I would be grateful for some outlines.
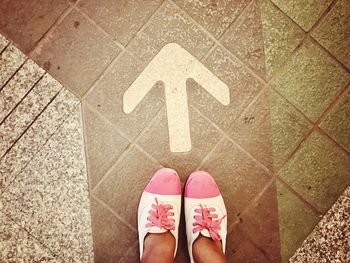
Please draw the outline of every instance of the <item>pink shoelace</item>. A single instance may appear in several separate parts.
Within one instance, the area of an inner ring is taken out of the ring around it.
[[[146,218],[150,221],[146,225],[146,227],[152,227],[154,226],[168,230],[175,230],[175,224],[174,226],[175,220],[167,217],[172,215],[173,217],[174,213],[170,211],[173,207],[172,205],[166,204],[159,204],[159,203],[156,197],[155,199],[155,204],[152,204],[152,208],[155,210],[150,210],[149,213],[150,214],[148,218]]]
[[[212,214],[217,210],[214,208],[210,208],[204,207],[200,204],[201,209],[195,209],[195,212],[200,214],[201,215],[196,215],[194,216],[195,222],[193,223],[194,229],[193,228],[193,233],[195,233],[204,229],[208,229],[211,238],[215,241],[221,240],[221,237],[219,233],[219,230],[221,230],[221,225],[220,227],[222,220],[227,216],[225,215],[221,218],[217,220],[213,220],[214,218],[218,218],[218,214]]]

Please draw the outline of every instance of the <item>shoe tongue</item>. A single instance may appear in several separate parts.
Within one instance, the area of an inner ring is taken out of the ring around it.
[[[156,234],[163,233],[164,233],[168,231],[169,230],[163,229],[165,228],[160,228],[156,226],[152,226],[154,227],[151,227],[149,231],[147,232]]]

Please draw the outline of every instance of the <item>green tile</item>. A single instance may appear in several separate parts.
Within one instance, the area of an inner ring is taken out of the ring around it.
[[[321,1],[317,0],[272,0],[275,4],[289,16],[305,30],[308,31],[325,11],[330,4],[334,0],[325,0]]]
[[[279,68],[286,59],[299,44],[304,36],[304,32],[298,27],[284,14],[280,11],[268,0],[263,0],[261,6],[261,17],[263,26],[264,44],[266,71],[267,75],[271,76],[274,71]]]
[[[350,95],[349,91],[348,94],[342,98],[340,102],[335,106],[326,118],[321,124],[320,127],[324,130],[333,138],[340,144],[350,152]]]
[[[284,99],[279,95],[275,92],[271,90],[270,93],[270,113],[271,119],[272,139],[273,159],[274,165],[276,169],[280,168],[285,161],[291,153],[297,146],[300,142],[304,135],[310,130],[311,126],[306,122],[305,118]]]
[[[338,65],[326,54],[317,46],[308,39],[299,50],[295,53],[291,59],[271,82],[271,86],[277,90],[307,116],[315,122],[321,114],[333,100],[338,93],[346,84],[350,79],[349,74]]]
[[[339,0],[333,9],[330,13],[323,21],[312,35],[316,40],[320,43],[349,68],[350,68],[350,27],[349,23],[350,19],[350,1],[346,0]]]
[[[337,199],[345,188],[350,182],[350,157],[336,146],[330,142],[323,136],[317,133],[313,133],[288,163],[284,166],[280,172],[280,176],[292,187],[315,207],[320,211],[325,213]]]
[[[301,245],[303,241],[313,229],[319,219],[318,215],[311,210],[304,204],[294,195],[290,192],[280,183],[278,182],[277,187],[278,212],[279,218],[280,238],[281,246],[281,254],[283,262],[287,262],[289,258],[293,255],[297,248]]]

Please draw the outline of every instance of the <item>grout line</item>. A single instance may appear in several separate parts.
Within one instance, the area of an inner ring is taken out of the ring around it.
[[[3,119],[0,123],[0,126],[5,122],[16,109],[28,95],[42,79],[45,76],[46,72],[44,72],[39,78],[30,88],[13,108]],[[4,89],[6,86],[5,84]]]
[[[349,156],[350,156],[350,152],[344,147],[337,142],[329,135],[324,131],[320,128],[318,127],[314,130],[317,132],[321,135],[323,135],[323,137],[325,137],[327,141],[334,145],[337,149],[341,151],[345,154]]]
[[[81,97],[81,101],[85,100],[98,84],[100,81],[102,79],[107,75],[119,60],[125,53],[124,49],[123,51],[122,49],[117,55],[105,68],[101,73],[92,83]]]
[[[238,15],[227,27],[221,34],[217,39],[220,41],[224,38],[226,33],[231,27],[232,26],[237,23],[238,20],[242,17],[243,17],[243,13],[244,15],[250,7],[254,2],[258,2],[255,0],[248,0],[248,2],[241,11]]]
[[[34,53],[34,52],[43,40],[56,29],[58,25],[60,25],[63,20],[67,17],[74,7],[74,5],[69,5],[63,12],[54,22],[51,26],[41,37],[33,46],[28,52],[28,57],[32,57]]]
[[[92,24],[102,33],[107,37],[113,41],[118,47],[119,48],[124,51],[125,49],[125,48],[118,40],[114,38],[98,24],[92,19],[83,11],[76,5],[75,4],[74,9],[79,13]]]
[[[348,73],[350,73],[350,69],[344,64],[339,60],[329,51],[323,46],[314,38],[310,35],[309,37],[311,42],[314,44],[331,58],[331,60],[345,71]]]
[[[311,210],[317,215],[320,217],[324,214],[321,212],[310,203],[300,194],[295,190],[286,182],[284,180],[282,177],[278,176],[277,178],[277,182],[283,183],[281,184],[291,193],[295,196],[306,206]]]
[[[1,157],[0,155],[0,160],[2,160],[5,156],[16,144],[24,135],[27,131],[44,112],[48,107],[55,99],[61,91],[63,88],[62,84],[60,88],[56,93],[50,100],[36,116],[34,116],[34,117],[28,125],[21,133],[13,142],[5,152]]]
[[[343,97],[345,97],[350,89],[350,78],[348,82],[341,90],[340,90],[333,100],[327,107],[323,112],[318,118],[315,123],[315,125],[319,126],[321,123],[328,115],[340,101]]]
[[[223,142],[225,138],[226,139],[234,143],[234,144],[239,146],[239,149],[249,156],[253,159],[253,161],[257,162],[259,166],[263,166],[261,167],[270,174],[273,172],[269,169],[263,164],[254,157],[247,151],[232,139],[228,134],[212,121],[207,117],[199,110],[194,106],[192,104],[191,107],[192,108],[203,118],[215,128],[222,134],[222,136],[217,143],[213,147],[213,148],[217,148],[219,144]],[[265,90],[263,87],[258,93],[251,101],[243,111],[237,116],[236,120],[242,117],[252,106],[263,94]],[[199,166],[197,167],[199,168],[204,165],[205,162],[214,151],[214,149],[211,149],[202,160]],[[233,123],[232,125],[228,128],[232,127]]]
[[[333,0],[326,9],[317,20],[308,32],[311,35],[316,29],[324,20],[331,12],[338,1],[339,0]]]
[[[179,7],[178,5],[171,0],[166,0],[174,4],[181,12],[184,15],[193,23],[204,33],[214,42],[214,46],[218,46],[225,50],[227,53],[237,60],[247,68],[249,72],[263,83],[266,83],[266,80],[258,74],[255,71],[252,67],[244,62],[244,60],[243,60],[236,55],[234,54],[218,41],[220,40],[217,39],[208,31],[200,24]],[[209,48],[207,52],[209,52],[212,47],[213,49],[213,45],[211,48]],[[203,57],[207,57],[206,53]]]
[[[17,225],[20,229],[20,230],[25,232],[30,237],[37,241],[40,245],[47,249],[54,257],[62,259],[61,258],[61,257],[53,251],[46,245],[31,233],[14,220],[9,216],[1,209],[0,208],[0,213],[2,213],[8,220],[13,222],[13,224]],[[12,230],[11,232],[13,232]]]
[[[29,59],[27,56],[26,56],[24,60],[20,65],[9,78],[1,87],[0,85],[0,93],[11,80],[13,78]],[[13,46],[17,48],[14,44]]]
[[[91,194],[90,197],[96,201],[102,206],[110,212],[122,223],[132,231],[135,233],[137,233],[137,229],[124,219],[121,217],[112,209],[104,202],[98,198],[98,197],[93,194]]]
[[[67,114],[67,116],[62,122],[53,132],[37,151],[35,153],[21,169],[16,175],[14,175],[13,179],[0,193],[0,200],[2,195],[2,194],[6,192],[6,191],[10,186],[17,178],[19,174],[21,174],[36,156],[48,142],[56,133],[62,126],[67,120],[71,115],[79,104],[79,102],[72,110],[72,111]]]
[[[161,10],[166,7],[167,3],[167,0],[165,0],[160,4],[158,8],[155,9],[155,10],[148,18],[138,30],[134,35],[128,42],[125,46],[126,49],[128,49],[129,45],[145,30],[152,21],[153,19],[157,14]]]

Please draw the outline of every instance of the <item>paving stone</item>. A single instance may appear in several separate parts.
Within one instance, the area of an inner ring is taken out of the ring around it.
[[[251,207],[240,216],[240,225],[244,232],[249,238],[263,253],[272,262],[281,262],[281,256],[280,237],[279,228],[278,205],[276,185],[274,180],[271,185],[264,191],[260,198],[251,204]]]
[[[272,171],[274,170],[273,167],[271,132],[270,111],[269,95],[267,90],[263,90],[262,94],[257,99],[233,124],[229,130],[229,134],[235,142],[236,142],[247,151],[255,158]]]
[[[65,19],[43,38],[33,52],[32,58],[42,66],[53,76],[68,88],[81,98],[97,78],[104,70],[111,61],[116,57],[120,50],[112,40],[112,39],[96,28],[96,26],[76,10],[73,10]]]
[[[277,183],[277,189],[278,211],[280,232],[281,250],[282,262],[287,262],[308,235],[312,230],[319,220],[319,216],[316,214],[304,204],[294,195],[290,192],[280,183]]]
[[[166,110],[164,107],[160,113],[152,122],[150,127],[143,132],[137,142],[143,149],[156,159],[164,166],[173,168],[179,173],[180,177],[184,180],[199,166],[201,162],[208,153],[219,141],[222,136],[222,134],[202,117],[192,108],[189,109],[189,118],[192,148],[189,152],[179,153],[174,153],[170,151]]]
[[[258,248],[256,246],[250,239],[246,237],[241,228],[239,224],[238,226],[235,226],[232,232],[228,234],[227,239],[226,253],[225,253],[229,263],[241,262],[254,263],[268,263],[273,262],[269,258],[264,255],[262,251]]]
[[[261,15],[260,5],[258,1],[252,1],[249,6],[235,22],[228,28],[223,37],[221,41],[229,50],[237,55],[241,58],[251,67],[262,77],[265,78],[266,72],[265,63],[263,29]]]
[[[301,195],[320,211],[324,213],[328,210],[337,199],[345,188],[350,182],[350,157],[345,153],[339,149],[333,144],[326,140],[326,138],[317,133],[313,133],[292,158],[280,171],[280,176]]]
[[[92,262],[92,246],[90,212],[88,196],[88,187],[83,144],[83,135],[80,109],[78,107],[49,141],[17,177],[1,196],[0,201],[0,209],[7,215],[43,244],[66,261],[71,261],[78,259],[84,262]]]
[[[350,258],[350,247],[348,235],[350,230],[350,188],[349,186],[338,200],[322,219],[300,248],[296,252],[290,260],[291,263],[304,262],[316,263],[317,262],[347,262]]]
[[[304,119],[306,118],[294,108],[283,98],[274,91],[270,89],[270,105],[272,137],[273,160],[275,168],[278,169],[282,166],[294,149],[298,146],[302,139],[311,128],[311,125]]]
[[[316,0],[272,0],[276,5],[297,23],[306,31],[310,30],[311,28],[325,11],[332,2],[332,0],[326,0],[321,2]]]
[[[276,70],[284,63],[291,54],[294,49],[298,46],[304,37],[304,32],[296,25],[286,15],[273,5],[270,1],[266,0],[261,0],[261,17],[263,28],[264,44],[264,48],[266,69],[266,73],[270,78]]]
[[[7,46],[7,48],[1,53],[0,60],[0,73],[1,71],[0,80],[0,89],[6,83],[24,62],[26,58],[26,57],[21,51],[11,44]]]
[[[350,152],[350,121],[349,123],[350,115],[350,93],[348,92],[331,111],[321,123],[320,126],[325,131],[341,145]]]
[[[23,1],[4,0],[1,2],[0,15],[0,31],[9,37],[8,38],[15,42],[27,54],[39,40],[55,22],[68,7],[68,1],[62,0],[53,0]]]
[[[332,10],[325,18],[322,22],[312,34],[313,37],[327,49],[344,64],[350,69],[350,50],[349,46],[350,40],[350,28],[348,22],[350,19],[350,2],[346,0],[342,0],[338,1]]]
[[[124,151],[129,144],[129,142],[107,121],[86,104],[83,104],[84,123],[85,129],[86,150],[88,171],[89,176],[90,188],[93,189],[101,178]]]
[[[53,79],[50,75],[46,74],[37,84],[23,101],[0,126],[0,136],[2,139],[0,145],[0,156],[2,157],[30,125],[51,101],[63,86]]]
[[[185,10],[185,11],[197,21],[207,30],[217,38],[223,34],[223,33],[229,26],[240,14],[249,1],[239,0],[234,0],[222,1],[216,0],[212,1],[188,0],[175,0],[173,1]]]
[[[124,220],[136,228],[137,226],[137,214],[136,212],[141,195],[145,187],[154,174],[161,166],[153,161],[136,147],[132,145],[122,156],[119,160],[109,171],[105,177],[93,191],[93,193],[98,199],[102,201],[108,206]]]
[[[258,80],[248,69],[248,68],[236,59],[228,54],[227,51],[220,47],[218,47],[205,59],[204,63],[213,73],[225,83],[227,84],[230,90],[230,104],[227,106],[223,105],[204,90],[196,83],[192,80],[187,80],[188,90],[189,102],[202,112],[204,115],[226,132],[244,110],[263,87],[263,83]]]
[[[241,213],[244,208],[250,203],[252,199],[256,197],[268,183],[270,179],[269,175],[261,166],[261,165],[255,162],[245,153],[230,141],[225,139],[215,149],[208,157],[200,169],[209,172],[213,177],[217,183],[224,198],[228,215],[228,224],[230,225],[237,219],[237,215]]]
[[[23,229],[5,215],[0,212],[0,223],[1,221],[0,230],[0,248],[1,246],[0,255],[0,261],[8,263],[31,262],[63,262],[53,254],[45,247],[41,244],[34,238],[31,236]]]
[[[126,45],[134,36],[151,15],[155,12],[162,2],[161,0],[151,1],[146,1],[134,0],[130,1],[126,0],[119,1],[105,0],[97,2],[92,0],[79,1],[78,7],[90,17],[114,38],[124,45]]]
[[[123,111],[123,95],[124,93],[142,71],[145,65],[129,54],[125,52],[96,84],[89,93],[86,98],[86,102],[106,118],[130,139],[134,139],[161,108],[163,103],[163,92],[162,85],[158,83],[152,89],[131,114],[125,114]]]
[[[25,96],[44,73],[44,72],[39,66],[29,59],[24,64],[3,88],[0,92],[0,124],[5,118]]]
[[[0,193],[14,180],[19,173],[28,163],[39,150],[68,116],[79,102],[79,100],[71,93],[67,90],[63,88],[52,102],[28,129],[21,138],[0,161]]]
[[[0,53],[4,50],[9,43],[9,42],[5,37],[0,34]]]
[[[97,201],[92,196],[91,201],[92,226],[94,243],[94,263],[111,263],[118,262],[126,253],[130,247],[134,244],[137,239],[137,233],[133,231],[126,226],[106,208]],[[136,262],[137,258],[130,258],[130,262]]]
[[[134,54],[144,62],[149,62],[160,50],[164,46],[168,43],[176,42],[198,59],[205,55],[208,50],[213,44],[212,39],[208,36],[186,15],[176,5],[171,2],[166,2],[151,19],[146,27],[132,40],[128,46],[128,50]]]
[[[339,66],[327,55],[318,47],[309,40],[298,50],[287,64],[271,82],[270,85],[278,91],[306,115],[306,116],[315,122],[321,114],[329,105],[342,88],[350,81],[350,75]]]

